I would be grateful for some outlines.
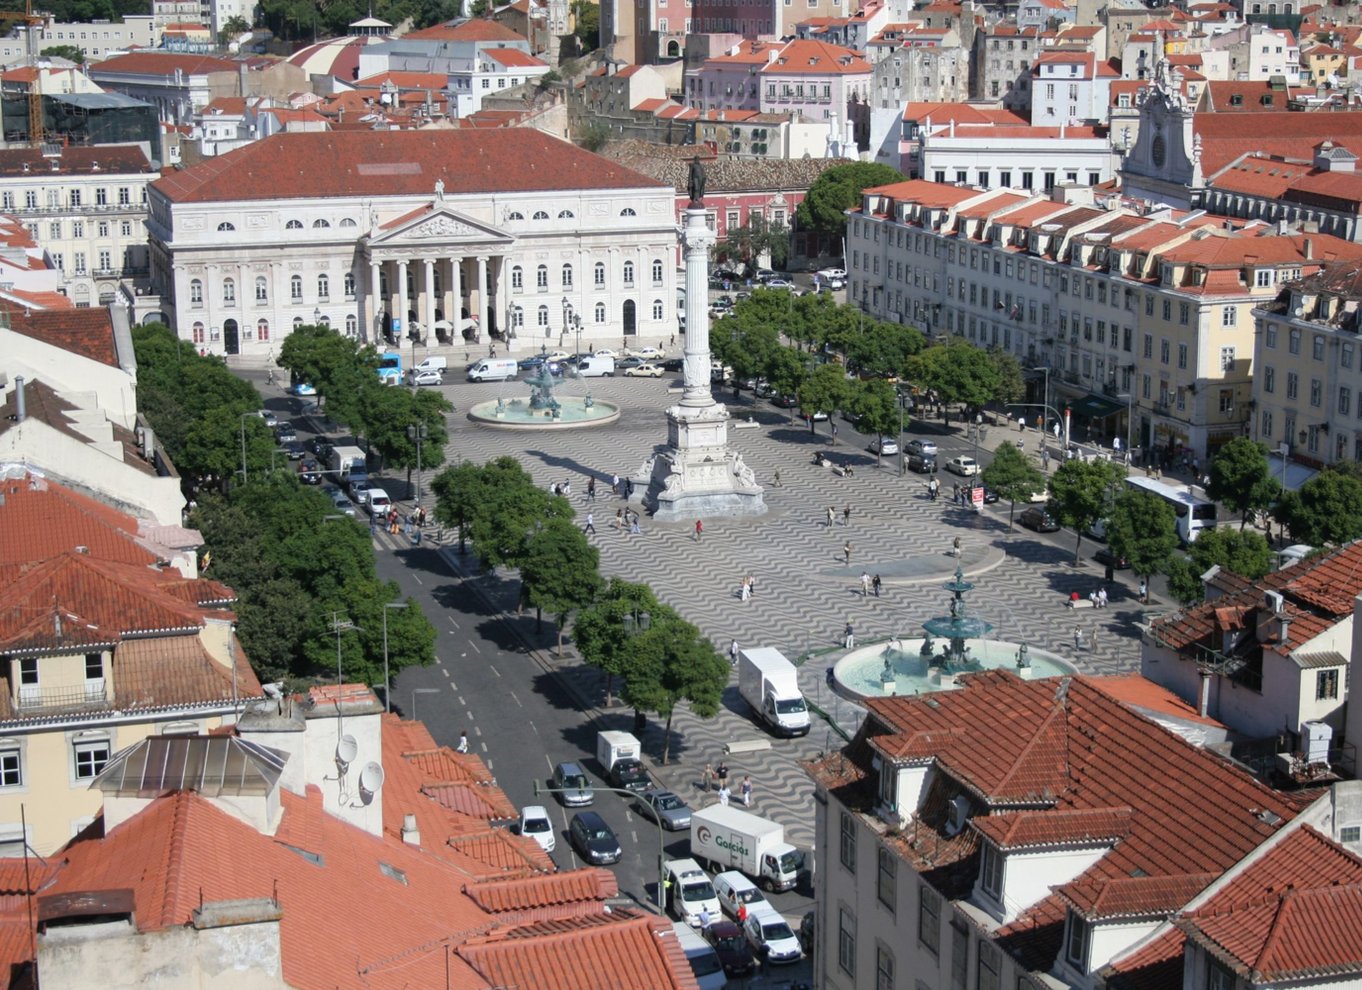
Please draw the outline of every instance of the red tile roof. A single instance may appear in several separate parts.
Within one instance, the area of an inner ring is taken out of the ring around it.
[[[1066,903],[1089,921],[1115,918],[1168,917],[1178,911],[1219,877],[1214,872],[1163,877],[1115,877],[1089,881],[1076,881],[1056,888],[1057,892]]]
[[[499,191],[510,192],[656,188],[655,180],[531,128],[508,128],[489,131],[440,130],[286,133],[258,141],[156,181],[152,187],[176,202],[237,202],[251,198],[272,199],[306,197],[387,197],[429,194],[440,180],[449,196]]]
[[[145,567],[157,564],[157,556],[137,541],[138,523],[133,517],[61,485],[30,474],[23,479],[7,478],[0,481],[4,502],[0,506],[0,566],[36,562],[83,546],[96,558]]]
[[[1285,113],[1263,112],[1260,106],[1253,111],[1241,113],[1196,113],[1193,128],[1202,141],[1202,169],[1209,176],[1248,152],[1287,158],[1311,159],[1315,145],[1326,138],[1341,144],[1362,147],[1362,109],[1321,113]],[[1216,107],[1222,106],[1217,96]]]
[[[136,74],[160,77],[172,77],[178,72],[186,76],[200,75],[216,72],[239,72],[240,62],[207,56],[146,51],[137,51],[112,57],[89,65],[89,73],[92,78],[108,74]]]
[[[493,61],[507,68],[528,68],[547,67],[546,63],[530,54],[518,49],[506,48],[483,49],[482,54]]]
[[[1193,722],[1204,725],[1223,727],[1220,722],[1208,716],[1201,715],[1196,708],[1168,689],[1138,674],[1094,677],[1093,682],[1100,689],[1128,706],[1154,717],[1161,716],[1170,716],[1180,721]]]
[[[37,339],[70,352],[113,367],[119,367],[112,320],[107,308],[100,307],[55,311],[28,312],[16,309],[10,313],[10,330]]]
[[[896,201],[909,201],[931,208],[949,208],[980,196],[981,191],[915,179],[867,189],[863,193],[882,195]]]
[[[0,175],[14,177],[26,175],[40,176],[44,175],[147,174],[153,171],[150,163],[140,146],[132,144],[112,144],[92,146],[65,146],[59,156],[46,157],[41,148],[12,148],[0,149]]]
[[[603,868],[584,868],[546,877],[522,878],[468,885],[465,891],[482,910],[495,914],[518,914],[522,912],[566,905],[572,908],[589,901],[593,906],[591,913],[599,913],[599,902],[618,894],[618,884],[613,873]]]
[[[414,40],[490,42],[496,41],[525,42],[525,37],[497,22],[479,18],[437,25],[427,28],[409,32],[402,37],[404,41]]]
[[[796,75],[855,75],[870,74],[871,65],[856,51],[817,40],[792,40],[781,49],[778,56],[760,69],[760,73],[779,76]]]
[[[995,814],[972,820],[970,824],[1002,850],[1015,850],[1051,846],[1092,845],[1111,845],[1129,835],[1133,810],[1127,807],[1078,809],[1062,811],[1023,811]]]

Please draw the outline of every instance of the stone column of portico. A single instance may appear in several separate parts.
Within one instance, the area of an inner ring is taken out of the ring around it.
[[[381,265],[376,261],[370,261],[370,280],[368,298],[366,302],[366,311],[367,321],[360,340],[366,342],[378,335],[378,318],[380,310],[381,296]]]
[[[435,258],[426,258],[423,262],[424,266],[423,279],[424,302],[425,302],[423,319],[425,333],[429,336],[433,336],[433,327],[435,320],[436,301],[435,296],[435,279],[434,274]]]
[[[409,328],[407,324],[409,311],[408,292],[408,272],[409,262],[401,259],[397,262],[398,274],[398,304],[397,313],[393,315],[400,320],[398,337],[408,332]]]
[[[451,315],[447,317],[453,327],[452,336],[455,343],[462,342],[462,257],[456,257],[451,260],[451,269],[450,290],[452,297],[452,305],[448,311]]]
[[[478,325],[480,334],[489,335],[487,300],[487,256],[477,256]]]

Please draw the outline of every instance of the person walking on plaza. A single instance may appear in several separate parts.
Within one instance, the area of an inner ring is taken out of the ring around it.
[[[461,731],[460,738],[457,747],[457,752],[462,753],[468,753],[469,749],[469,745],[466,731]]]
[[[701,786],[702,791],[707,793],[711,788],[714,777],[714,770],[712,764],[707,762],[705,765],[702,773]]]
[[[755,579],[753,575],[749,574],[746,578],[746,582],[748,589],[749,597],[755,594]]]
[[[845,626],[844,633],[844,649],[854,649],[854,633],[852,625],[849,621]]]
[[[863,597],[868,597],[871,580],[868,572],[863,571],[860,577],[860,584]]]
[[[879,574],[873,576],[871,583],[875,597],[880,597],[881,586],[882,582]]]
[[[1147,580],[1142,578],[1140,581],[1138,590],[1140,601],[1146,605],[1148,602],[1148,587]]]
[[[727,791],[727,785],[729,773],[729,769],[726,764],[721,760],[717,766],[715,771],[718,784],[721,791]]]
[[[586,518],[584,533],[588,533],[594,535],[596,534],[596,530],[594,526],[594,516],[592,512],[588,512]]]
[[[719,804],[725,807],[729,805],[731,792],[726,784],[720,784],[718,791]]]
[[[612,495],[618,496],[620,489],[620,480],[618,474],[614,474],[612,477],[611,490],[612,488]]]
[[[697,519],[694,525],[694,539],[697,543],[701,540],[703,532],[703,525],[702,520]]]
[[[835,511],[833,507],[829,506],[826,511],[827,526],[830,528],[833,526],[835,517]]]
[[[740,786],[740,793],[743,805],[750,808],[752,801],[752,783],[750,775],[745,775]]]
[[[850,541],[845,541],[843,548],[843,552],[846,565],[849,566],[853,548]]]
[[[740,590],[740,600],[746,602],[750,600],[751,594],[750,586],[747,579],[744,578],[741,583]]]
[[[843,514],[843,525],[848,527],[851,514],[851,507],[849,504],[844,507]]]
[[[731,664],[736,665],[738,657],[739,649],[738,641],[736,639],[732,639],[729,649],[729,655]]]
[[[593,475],[588,482],[586,490],[586,497],[588,501],[594,501],[596,496],[596,482]]]
[[[780,487],[781,482],[780,477],[780,472],[777,468],[773,473],[773,482],[772,487]]]
[[[1073,640],[1075,650],[1083,649],[1084,645],[1083,634],[1081,628],[1075,624],[1073,631]]]

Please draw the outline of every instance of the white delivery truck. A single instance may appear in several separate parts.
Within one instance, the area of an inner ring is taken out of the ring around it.
[[[651,778],[641,760],[641,747],[638,739],[630,733],[622,731],[605,730],[598,734],[597,758],[602,770],[603,775],[612,786],[641,792],[651,786]]]
[[[511,380],[516,377],[518,368],[516,360],[512,358],[484,358],[474,363],[468,370],[467,377],[470,382]]]
[[[707,861],[716,869],[737,869],[751,878],[768,891],[781,891],[794,888],[804,867],[803,853],[785,841],[783,826],[735,807],[717,804],[692,812],[690,842],[692,855],[702,862]]]
[[[675,918],[686,923],[693,928],[701,928],[701,911],[707,912],[710,921],[722,920],[720,905],[716,893],[708,876],[694,859],[671,860],[664,864],[664,872],[666,879],[667,902]]]
[[[615,358],[607,356],[594,356],[580,357],[576,371],[577,377],[613,377],[615,370]]]
[[[341,484],[345,484],[353,474],[363,475],[367,474],[367,461],[365,453],[361,448],[354,446],[338,446],[331,449],[328,467],[334,475],[334,480],[338,480]]]
[[[810,719],[807,706],[798,687],[797,670],[787,658],[774,648],[740,649],[738,659],[739,692],[743,698],[776,735],[801,736],[810,732]]]
[[[424,371],[437,371],[442,373],[447,370],[447,357],[436,355],[429,355],[413,367],[413,371],[418,373]]]

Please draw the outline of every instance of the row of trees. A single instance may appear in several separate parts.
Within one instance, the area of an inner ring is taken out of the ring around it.
[[[516,459],[507,455],[480,466],[467,462],[447,468],[434,479],[431,486],[437,497],[435,519],[459,531],[461,553],[469,543],[486,566],[517,569],[521,579],[519,602],[555,618],[561,655],[565,628],[575,614],[575,642],[583,660],[624,681],[622,698],[639,712],[653,712],[667,723],[662,762],[668,760],[672,720],[677,706],[683,702],[704,719],[717,714],[729,667],[696,627],[682,619],[674,609],[658,601],[650,587],[616,579],[604,582],[599,570],[599,553],[573,521],[573,510],[566,499],[539,488]]]
[[[336,669],[337,641],[331,625],[337,616],[360,627],[340,636],[341,661],[345,678],[372,684],[382,680],[384,603],[399,601],[400,587],[377,577],[372,545],[365,530],[341,515],[318,490],[301,485],[287,461],[272,466],[273,441],[256,412],[262,402],[253,385],[232,375],[219,359],[204,357],[161,325],[146,325],[132,330],[139,373],[138,406],[177,465],[192,464],[202,479],[228,479],[239,469],[243,437],[246,451],[247,479],[233,485],[212,484],[197,493],[198,503],[189,520],[205,537],[205,574],[232,587],[237,593],[237,630],[254,669],[265,680],[327,676]],[[392,669],[429,662],[434,656],[435,630],[416,604],[408,600],[406,609],[387,610],[388,657]]]

